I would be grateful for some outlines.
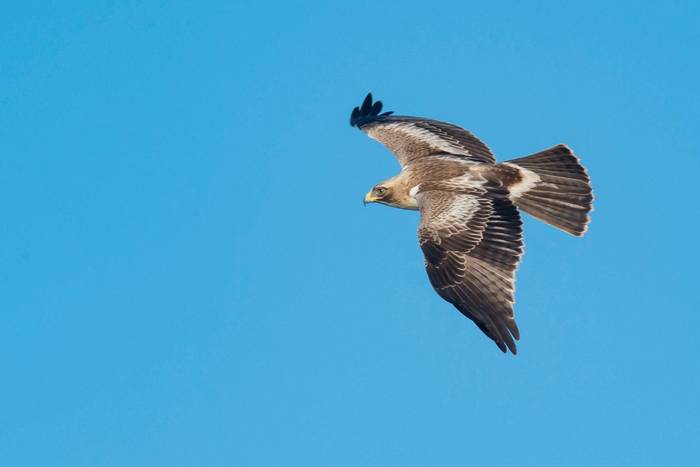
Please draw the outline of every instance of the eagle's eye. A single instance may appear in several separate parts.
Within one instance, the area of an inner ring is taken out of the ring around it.
[[[376,187],[375,190],[374,190],[377,195],[381,196],[385,194],[387,190],[383,187]]]

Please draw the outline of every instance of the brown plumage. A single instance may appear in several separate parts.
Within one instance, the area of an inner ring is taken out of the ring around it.
[[[429,279],[438,294],[474,322],[503,351],[517,352],[515,341],[521,337],[513,315],[515,273],[523,251],[522,226],[518,208],[570,234],[582,236],[588,226],[593,197],[589,178],[585,169],[567,146],[559,145],[533,155],[498,164],[487,146],[467,130],[448,123],[417,117],[395,116],[390,112],[381,113],[382,105],[368,94],[362,105],[353,110],[350,123],[386,146],[398,159],[402,170],[398,175],[375,186],[365,197],[365,202],[376,202],[399,208],[420,210],[421,216],[418,235]]]

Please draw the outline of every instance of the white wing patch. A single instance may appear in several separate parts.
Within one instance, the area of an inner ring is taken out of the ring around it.
[[[539,175],[532,171],[511,163],[506,163],[502,164],[517,168],[522,179],[517,183],[513,185],[509,188],[511,200],[515,200],[534,187],[534,186],[542,180]]]
[[[430,228],[447,232],[459,232],[464,230],[465,226],[478,210],[481,206],[481,199],[471,195],[442,192],[438,194],[433,194],[438,192],[430,192],[432,195],[432,201],[429,207],[429,211],[422,221],[430,223]],[[435,202],[436,195],[440,201]]]
[[[451,230],[452,226],[457,225],[461,222],[468,221],[480,207],[480,202],[476,197],[469,195],[457,195],[452,203],[448,204],[438,220],[437,225],[444,229]]]

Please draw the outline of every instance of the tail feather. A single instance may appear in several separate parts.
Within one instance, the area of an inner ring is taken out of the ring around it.
[[[570,148],[564,145],[559,145],[529,156],[509,161],[504,164],[518,169],[519,179],[509,187],[511,199],[515,205],[531,215],[555,227],[577,236],[581,236],[586,232],[590,219],[589,214],[592,209],[593,194],[588,174]]]

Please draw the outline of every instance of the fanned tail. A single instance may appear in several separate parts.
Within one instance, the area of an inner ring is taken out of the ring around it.
[[[571,149],[564,145],[558,145],[532,155],[508,161],[504,164],[518,169],[520,179],[509,187],[511,199],[516,206],[531,215],[557,228],[576,236],[581,236],[586,232],[590,219],[589,214],[592,209],[593,195],[589,175]]]

